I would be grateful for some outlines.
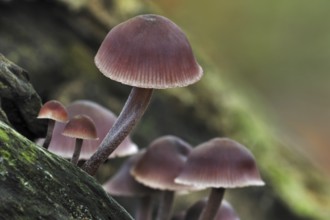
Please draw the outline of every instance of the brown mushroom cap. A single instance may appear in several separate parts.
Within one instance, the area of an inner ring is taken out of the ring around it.
[[[41,108],[37,117],[37,118],[42,119],[50,119],[61,122],[67,122],[68,120],[68,115],[66,110],[64,106],[59,101],[53,100],[49,100],[51,101],[46,102]]]
[[[94,140],[98,139],[94,122],[93,121],[89,116],[85,115],[76,115],[66,124],[62,134],[65,136],[75,138],[90,140]]]
[[[69,137],[83,139],[90,140],[94,140],[98,139],[95,125],[93,121],[89,116],[85,115],[77,115],[70,119],[69,121],[66,125],[64,129],[62,134]]]
[[[80,156],[81,159],[86,159],[90,158],[92,154],[96,151],[99,145],[109,130],[113,125],[117,118],[110,110],[94,102],[87,100],[78,100],[67,106],[68,114],[70,118],[74,117],[76,115],[83,114],[89,116],[94,122],[96,126],[97,134],[99,138],[98,140],[86,140],[83,142],[82,149]],[[75,144],[73,139],[62,135],[65,125],[61,123],[56,123],[53,133],[53,137],[48,150],[59,155],[66,158],[71,158],[73,153]],[[136,153],[138,151],[138,147],[133,143],[129,137],[126,137],[116,150],[108,157],[111,158],[118,156],[124,156]]]
[[[174,136],[169,135],[158,138],[151,143],[146,150],[146,151],[132,169],[131,172],[135,179],[139,182],[147,186],[155,189],[176,191],[174,190],[184,190],[192,188],[174,182],[175,177],[179,174],[185,162],[188,155],[192,149],[190,145],[181,139]]]
[[[130,171],[131,169],[141,157],[143,154],[143,152],[141,152],[137,154],[132,156],[124,162],[120,168],[114,176],[103,185],[103,188],[110,194],[114,196],[125,196],[129,197],[138,196],[145,196],[157,192],[156,190],[150,188],[143,185],[138,182],[131,176]]]
[[[147,15],[140,15],[130,19],[114,27],[108,34],[102,43],[96,55],[95,60],[96,65],[105,76],[122,83],[136,87],[145,88],[154,88],[159,89],[175,87],[182,87],[194,83],[200,79],[202,75],[202,69],[196,61],[189,43],[184,33],[178,26],[168,19],[162,16],[149,14]]]
[[[207,142],[201,144],[192,150],[182,171],[174,181],[178,183],[202,187],[227,188],[232,188],[249,186],[253,185],[258,186],[265,185],[261,178],[252,153],[245,147],[237,142],[227,138],[214,138]]]

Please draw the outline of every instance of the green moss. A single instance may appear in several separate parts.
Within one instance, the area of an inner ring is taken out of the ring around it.
[[[12,157],[11,153],[8,151],[4,149],[0,149],[0,157],[2,161],[2,163],[12,167],[16,166],[15,165],[15,161]]]
[[[22,156],[27,162],[31,163],[35,163],[35,162],[37,158],[36,153],[33,151],[22,151],[20,152],[20,156]]]
[[[4,131],[0,130],[0,138],[2,142],[8,142],[9,141],[9,137]]]

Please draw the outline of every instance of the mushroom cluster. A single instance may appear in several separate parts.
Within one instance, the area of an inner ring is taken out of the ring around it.
[[[168,220],[172,219],[172,208],[175,192],[179,194],[188,193],[192,193],[198,190],[211,189],[208,199],[203,199],[197,202],[193,206],[173,217],[174,219],[193,220],[239,220],[238,216],[230,204],[226,201],[222,202],[224,195],[225,189],[252,186],[262,186],[264,183],[260,176],[255,159],[251,152],[243,145],[229,138],[214,138],[198,145],[194,147],[178,137],[171,135],[167,135],[158,138],[153,141],[143,150],[137,155],[133,156],[127,160],[117,174],[112,177],[104,186],[104,187],[110,195],[125,196],[138,196],[152,190],[159,195],[159,202],[154,204],[146,203],[147,208],[136,209],[138,214],[135,219],[142,219],[138,216],[143,216],[147,220],[152,219],[150,209],[157,204],[158,208],[154,219],[159,220]],[[144,210],[142,215],[140,210]]]
[[[194,220],[238,220],[239,218],[229,203],[223,200],[226,189],[251,186],[261,186],[265,184],[261,178],[253,155],[245,146],[231,139],[217,137],[193,147],[188,143],[175,135],[165,135],[154,140],[143,150],[138,151],[137,146],[131,142],[128,136],[141,118],[149,104],[154,89],[162,89],[187,86],[196,82],[201,78],[203,71],[194,56],[190,45],[183,31],[173,22],[163,16],[148,14],[134,17],[114,27],[104,39],[95,57],[95,63],[98,68],[106,77],[124,84],[132,86],[131,92],[118,118],[109,110],[92,101],[84,100],[78,100],[65,107],[57,101],[47,102],[40,111],[38,118],[49,119],[48,132],[43,144],[44,148],[68,158],[71,157],[72,164],[78,164],[79,158],[87,161],[80,167],[93,177],[99,166],[109,157],[133,155],[125,161],[115,175],[110,178],[103,186],[110,195],[128,197],[138,197],[139,201],[135,214],[137,220],[168,220],[173,219]],[[202,190],[209,188],[210,192],[208,199],[202,199],[186,210],[172,216],[173,203],[176,195]],[[158,209],[154,212],[156,205]]]
[[[58,101],[52,100],[45,103],[41,109],[38,118],[49,119],[50,128],[48,130],[46,138],[43,140],[38,140],[38,143],[44,146],[47,141],[47,148],[49,151],[65,158],[71,158],[72,163],[77,164],[79,160],[88,160],[97,149],[102,140],[113,125],[117,118],[115,114],[110,110],[104,107],[99,104],[89,100],[77,100],[71,103],[66,107]],[[137,145],[131,141],[130,137],[127,136],[114,152],[108,158],[121,157],[137,153],[138,149]],[[61,106],[51,108],[48,106]],[[62,119],[64,114],[66,120]]]

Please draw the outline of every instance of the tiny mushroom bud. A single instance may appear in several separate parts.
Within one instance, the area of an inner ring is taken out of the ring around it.
[[[78,162],[81,149],[83,142],[83,140],[94,140],[98,139],[94,122],[91,118],[85,115],[77,115],[72,118],[66,125],[64,129],[62,134],[69,137],[77,139],[76,140],[76,142],[74,152],[71,161],[73,164],[77,164]]]
[[[251,152],[245,147],[237,142],[227,138],[214,138],[194,148],[188,157],[187,161],[180,174],[175,180],[177,183],[203,187],[212,187],[208,202],[199,219],[200,220],[209,220],[213,219],[222,200],[224,194],[225,188],[233,188],[251,186],[261,186],[265,184],[261,178],[254,158]]]
[[[51,101],[46,102],[41,108],[37,117],[37,118],[42,119],[49,119],[47,133],[45,140],[43,143],[43,148],[48,149],[52,136],[53,131],[55,124],[56,120],[58,122],[67,122],[68,120],[68,115],[66,110],[64,106],[60,102],[55,100],[51,100]]]
[[[153,202],[154,197],[159,191],[148,187],[139,183],[131,176],[130,171],[131,169],[141,157],[144,154],[141,152],[132,156],[124,162],[124,163],[115,175],[102,186],[109,194],[114,196],[131,197],[138,197],[140,201],[139,201],[137,209],[135,215],[135,220],[151,220],[152,216],[152,212]]]
[[[189,190],[193,189],[192,187],[180,184],[174,182],[175,177],[179,174],[185,162],[188,155],[192,149],[190,145],[178,137],[168,135],[156,139],[149,145],[145,152],[132,169],[131,172],[137,181],[149,187],[156,189],[163,190],[162,194],[162,199],[159,206],[157,220],[166,220],[170,217],[175,191],[184,190]]]
[[[135,126],[144,113],[150,101],[153,89],[161,89],[186,86],[197,82],[202,76],[202,69],[196,61],[189,43],[183,31],[175,24],[167,18],[157,15],[149,14],[147,15],[140,15],[130,19],[114,27],[108,34],[102,43],[95,57],[95,61],[96,65],[103,74],[111,79],[133,87],[131,92],[115,124],[102,142],[96,153],[84,164],[83,169],[91,175],[94,175],[97,169],[116,148]]]

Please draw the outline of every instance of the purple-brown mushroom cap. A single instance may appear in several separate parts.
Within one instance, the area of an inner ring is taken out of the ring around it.
[[[181,172],[175,180],[175,182],[200,187],[227,188],[232,188],[250,186],[261,186],[265,184],[261,178],[253,155],[248,149],[239,143],[228,138],[214,138],[207,142],[201,144],[193,149],[188,158],[186,163]]]
[[[174,23],[165,17],[151,14],[140,15],[130,19],[114,27],[108,34],[102,43],[95,57],[95,64],[104,75],[111,79],[134,87],[162,89],[176,87],[183,87],[194,83],[200,79],[203,73],[202,69],[196,61],[189,43],[183,31]]]
[[[168,135],[156,139],[149,145],[145,152],[132,169],[131,172],[135,179],[139,182],[147,186],[155,189],[175,191],[178,190],[188,190],[192,187],[175,183],[174,181],[175,177],[179,174],[185,162],[187,157],[192,149],[190,145],[181,139],[174,136]]]
[[[88,140],[94,140],[98,139],[95,125],[93,121],[89,116],[85,115],[77,115],[70,119],[69,121],[65,126],[65,127],[62,133],[65,136],[73,138]]]
[[[58,101],[54,100],[49,100],[51,101],[46,102],[41,108],[37,117],[37,118],[42,119],[51,119],[55,121],[63,122],[67,122],[68,120],[68,114],[63,104]]]

